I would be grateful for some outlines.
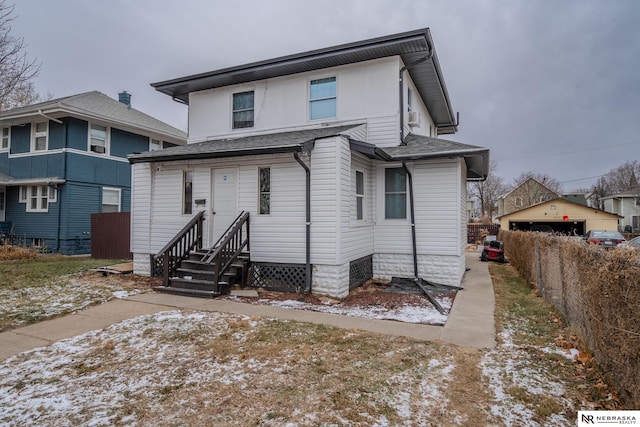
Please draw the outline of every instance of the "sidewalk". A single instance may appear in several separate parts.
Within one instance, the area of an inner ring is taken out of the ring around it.
[[[495,302],[492,284],[486,263],[479,262],[478,252],[468,252],[466,256],[467,270],[462,283],[464,290],[458,292],[445,326],[422,325],[393,321],[369,319],[285,308],[256,305],[212,299],[203,299],[156,293],[147,293],[132,296],[126,299],[113,300],[103,305],[92,307],[74,314],[0,333],[0,360],[27,350],[51,344],[59,340],[76,336],[89,331],[104,328],[114,323],[141,315],[151,314],[175,308],[240,314],[300,321],[399,336],[404,336],[421,340],[438,340],[458,345],[479,348],[495,348],[495,335],[494,310]]]

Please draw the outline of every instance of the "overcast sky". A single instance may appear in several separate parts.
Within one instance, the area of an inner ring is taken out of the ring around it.
[[[36,81],[37,91],[57,98],[95,89],[115,98],[121,90],[132,94],[132,106],[186,131],[188,108],[153,90],[150,83],[294,53],[422,28],[430,27],[454,110],[461,112],[459,132],[445,138],[488,148],[497,164],[496,174],[508,183],[525,171],[547,174],[563,183],[565,191],[591,186],[597,177],[627,161],[640,160],[640,0],[565,1],[561,0],[405,0],[347,0],[311,2],[301,0],[263,1],[199,0],[7,0],[16,4],[12,35],[23,37],[30,56],[42,62],[42,70]]]

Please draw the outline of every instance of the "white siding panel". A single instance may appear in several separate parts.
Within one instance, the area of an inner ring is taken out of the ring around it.
[[[399,118],[398,113],[390,116],[371,118],[367,119],[367,137],[366,142],[373,144],[380,147],[390,147],[400,145],[399,130]]]
[[[343,234],[343,260],[348,261],[352,261],[361,257],[372,254],[374,250],[374,230],[372,216],[373,192],[371,182],[372,173],[371,162],[363,155],[356,153],[351,153],[350,184],[348,201],[349,213],[349,222],[347,227]],[[364,173],[365,196],[364,205],[364,220],[357,220],[356,201],[356,171],[360,171]]]
[[[131,253],[149,253],[150,210],[151,206],[151,164],[147,163],[132,164],[132,178],[131,211]]]

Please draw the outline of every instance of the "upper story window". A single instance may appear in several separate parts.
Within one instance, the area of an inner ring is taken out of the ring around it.
[[[389,168],[385,169],[385,181],[384,185],[385,197],[385,219],[406,219],[407,215],[407,194],[406,171],[401,167],[397,168]]]
[[[57,192],[56,188],[45,185],[32,185],[28,186],[24,186],[20,187],[19,196],[19,203],[26,203],[26,212],[48,212],[49,203],[57,202]]]
[[[89,151],[96,153],[103,154],[107,153],[107,127],[95,124],[91,124],[89,128]]]
[[[270,185],[270,167],[260,167],[259,170],[259,187],[260,191],[259,198],[259,214],[270,214],[270,194],[271,190]]]
[[[4,128],[0,128],[0,150],[5,150],[9,148],[10,136],[10,128],[8,127],[2,127]]]
[[[364,172],[360,171],[356,171],[356,220],[364,220],[365,193],[365,187]]]
[[[47,150],[48,144],[48,120],[43,122],[38,122],[33,124],[32,132],[31,151],[43,151]]]
[[[413,102],[413,93],[411,89],[410,88],[408,89],[407,100],[408,112],[412,112],[413,110],[413,106],[412,108]]]
[[[156,151],[161,149],[162,148],[162,144],[160,140],[154,139],[150,139],[149,147],[149,151]]]
[[[249,128],[254,126],[254,91],[246,91],[248,92],[237,93],[233,94],[233,129]]]
[[[336,118],[336,77],[329,77],[310,81],[309,103],[310,119],[312,120],[332,118]]]
[[[115,188],[103,187],[102,192],[102,213],[116,212],[120,212],[121,208],[121,189]]]

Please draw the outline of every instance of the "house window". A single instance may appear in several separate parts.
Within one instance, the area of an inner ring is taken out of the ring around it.
[[[20,187],[19,198],[19,203],[26,203],[26,212],[48,212],[49,203],[57,202],[57,190],[54,188],[47,185],[32,185],[30,186],[24,186]]]
[[[313,120],[331,118],[336,118],[336,77],[310,80],[310,94],[309,98],[310,106],[310,119]]]
[[[406,219],[407,198],[406,173],[403,168],[389,168],[385,170],[385,219]]]
[[[247,92],[237,93],[233,94],[233,129],[249,128],[254,126],[254,91],[249,91]]]
[[[413,110],[412,106],[413,102],[413,93],[410,88],[409,90],[408,88],[407,100],[408,112],[412,112]]]
[[[150,151],[156,151],[161,149],[162,148],[161,141],[156,139],[150,139],[149,150]]]
[[[260,191],[259,196],[259,214],[270,214],[270,167],[265,167],[263,168],[259,168],[259,187]]]
[[[364,172],[360,171],[356,171],[356,220],[363,220],[364,218],[365,192],[364,181]]]
[[[637,207],[640,206],[640,197],[636,197],[635,200],[635,204]]]
[[[121,189],[115,188],[103,187],[102,192],[102,212],[105,213],[116,212],[120,212],[121,208]]]
[[[523,199],[520,197],[516,197],[515,200],[515,207],[523,207]]]
[[[38,122],[33,125],[32,142],[32,151],[43,151],[47,150],[48,140],[48,122]]]
[[[1,132],[0,139],[1,137],[0,144],[0,150],[5,150],[9,148],[10,136],[10,128],[8,127],[3,127],[2,129],[1,127]]]
[[[183,214],[188,215],[192,215],[192,209],[193,191],[192,187],[193,183],[193,171],[183,171]]]
[[[89,133],[89,151],[96,153],[103,154],[107,153],[107,127],[94,124],[91,123]]]
[[[632,216],[632,227],[635,233],[636,232],[639,230],[640,230],[640,216],[634,216],[636,215]]]

